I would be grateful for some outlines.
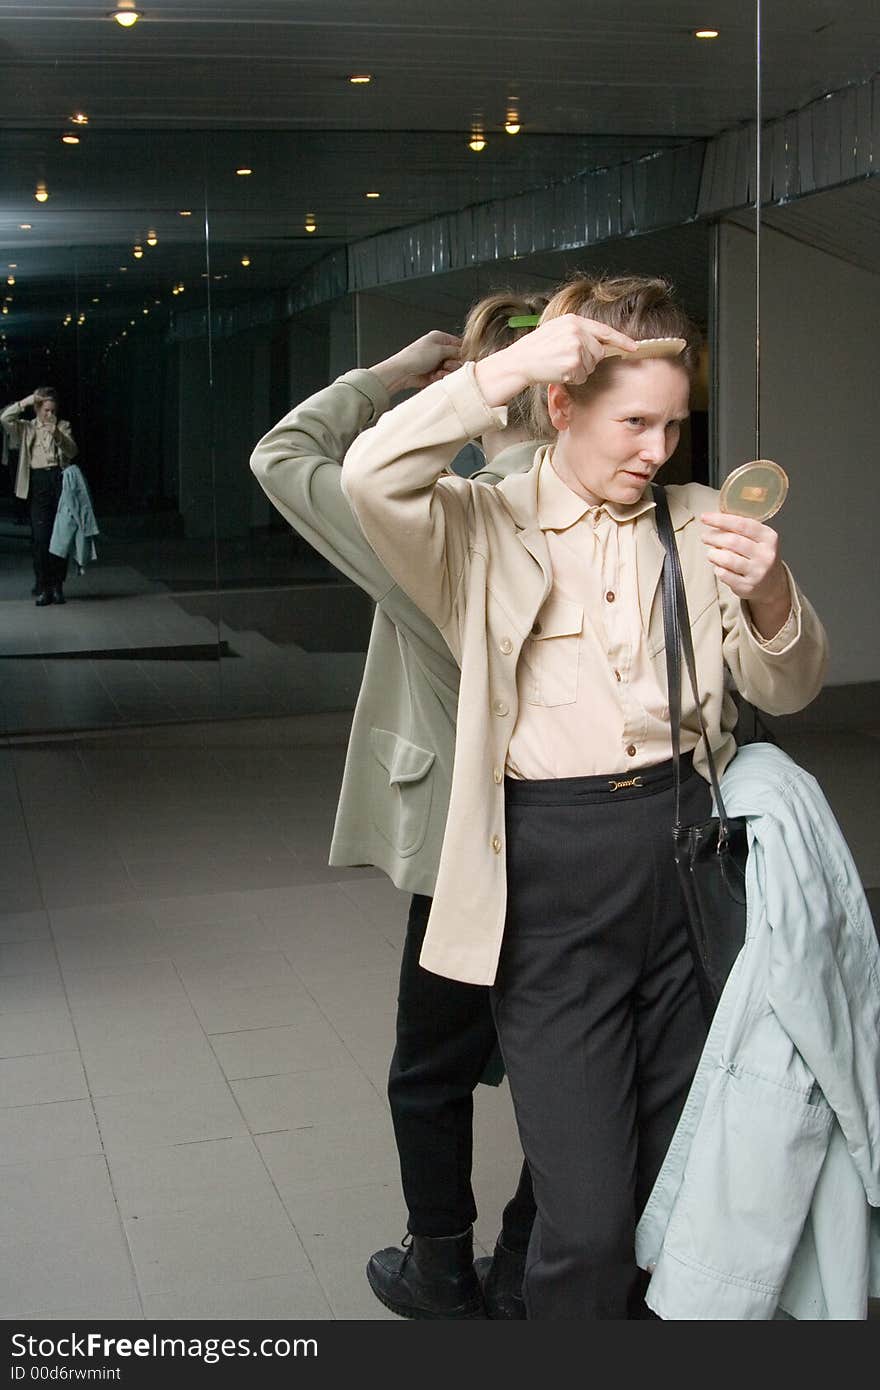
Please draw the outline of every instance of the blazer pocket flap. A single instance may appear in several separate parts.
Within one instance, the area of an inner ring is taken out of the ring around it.
[[[539,640],[564,636],[578,635],[582,632],[584,612],[583,605],[552,594],[539,612],[531,632],[532,639]]]
[[[435,754],[412,743],[396,733],[378,728],[372,728],[370,734],[372,750],[379,763],[387,770],[390,785],[417,782],[425,776],[435,761]]]

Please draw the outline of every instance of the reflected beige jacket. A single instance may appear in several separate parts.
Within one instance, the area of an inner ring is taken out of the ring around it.
[[[387,390],[370,371],[356,368],[294,408],[259,441],[250,459],[251,469],[273,504],[304,539],[377,602],[363,679],[354,713],[329,860],[335,866],[372,864],[385,871],[400,890],[433,895],[450,795],[460,672],[445,640],[375,555],[351,511],[341,486],[342,458],[354,439],[390,407]],[[505,449],[480,477],[492,483],[512,470],[526,471],[533,463],[535,444],[518,444]]]
[[[506,410],[487,406],[476,384],[471,364],[394,409],[352,445],[343,466],[343,485],[368,541],[389,571],[442,632],[462,669],[450,807],[433,907],[420,963],[434,972],[481,985],[494,982],[506,914],[504,772],[509,742],[517,717],[516,668],[521,649],[539,615],[544,640],[565,639],[543,608],[553,582],[547,545],[537,520],[537,465],[490,488],[441,473],[464,441],[505,424]],[[790,577],[796,632],[783,651],[768,653],[752,633],[739,600],[717,580],[705,556],[696,515],[717,506],[717,493],[699,484],[667,489],[687,590],[698,676],[707,728],[721,770],[733,757],[736,704],[725,688],[725,666],[744,697],[771,714],[800,710],[819,692],[827,660],[827,641],[818,617]],[[661,687],[666,686],[665,646],[659,582],[664,554],[651,510],[635,520],[640,611]],[[705,773],[705,756],[701,742],[695,749],[695,766]]]
[[[35,419],[22,419],[23,409],[17,401],[0,411],[0,423],[13,446],[20,451],[16,477],[15,496],[21,499],[28,498],[31,467],[31,455],[36,437],[37,425]],[[58,420],[55,433],[55,451],[59,466],[65,467],[78,455],[78,447],[73,439],[70,424],[65,420]]]

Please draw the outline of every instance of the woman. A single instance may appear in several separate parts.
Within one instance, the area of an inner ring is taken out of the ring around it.
[[[534,1209],[527,1172],[508,1207],[482,1294],[473,1267],[472,1225],[477,1213],[471,1179],[473,1092],[497,1044],[487,991],[430,973],[418,965],[445,826],[452,766],[459,671],[444,639],[393,581],[362,533],[341,491],[341,460],[354,439],[388,409],[394,393],[421,387],[467,360],[480,358],[523,336],[508,320],[541,312],[547,296],[500,291],[481,299],[469,312],[461,341],[445,333],[432,332],[368,369],[354,369],[294,408],[265,435],[252,454],[251,467],[265,492],[298,533],[378,603],[351,735],[329,861],[337,866],[373,863],[412,896],[400,975],[395,1048],[387,1087],[412,1242],[373,1253],[366,1275],[378,1299],[403,1317],[423,1318],[493,1317],[522,1318],[521,1282]],[[530,468],[537,445],[531,438],[527,394],[512,404],[504,429],[492,423],[481,439],[483,485]]]
[[[392,574],[439,627],[462,666],[461,691],[450,813],[421,965],[454,978],[492,984],[493,1009],[538,1207],[523,1284],[529,1317],[541,1319],[644,1317],[633,1251],[634,1227],[671,1139],[704,1039],[671,845],[671,751],[659,578],[664,554],[655,527],[651,480],[675,449],[694,371],[698,334],[662,280],[580,278],[553,296],[535,333],[426,390],[416,408],[405,402],[357,442],[346,457],[342,479],[365,534]],[[717,493],[690,483],[667,491],[687,589],[704,718],[721,768],[734,754],[735,703],[725,690],[725,667],[744,696],[772,714],[794,711],[820,689],[827,651],[822,626],[779,558],[776,534],[758,522],[717,513]],[[439,475],[464,438],[503,420],[506,400],[532,386],[552,440],[527,475],[505,479],[494,491]],[[704,819],[711,807],[698,721],[688,690],[682,699],[683,821]],[[636,359],[638,339],[684,338],[680,356]]]
[[[78,449],[73,439],[69,422],[58,419],[58,399],[53,387],[40,387],[26,398],[7,406],[0,414],[0,421],[11,441],[20,451],[15,493],[17,497],[29,500],[35,580],[36,607],[64,603],[63,585],[67,570],[67,559],[53,555],[49,548],[62,485],[61,471],[77,456]],[[31,405],[35,412],[33,420],[24,420],[21,415]]]

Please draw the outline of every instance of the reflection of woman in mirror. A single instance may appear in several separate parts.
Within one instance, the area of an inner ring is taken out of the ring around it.
[[[673,452],[687,411],[699,335],[662,280],[580,278],[553,296],[535,333],[427,388],[360,436],[346,457],[342,480],[364,532],[392,576],[440,628],[462,668],[450,812],[421,964],[461,980],[492,985],[493,1010],[538,1208],[523,1288],[529,1318],[614,1320],[647,1315],[634,1250],[635,1226],[665,1156],[706,1037],[672,847],[674,801],[660,578],[664,552],[657,534],[652,479]],[[691,483],[666,489],[687,591],[704,717],[715,758],[723,768],[734,755],[735,704],[725,687],[725,668],[745,697],[771,713],[796,712],[819,693],[827,647],[821,624],[779,557],[776,532],[747,518],[718,515],[717,491]],[[502,423],[507,401],[530,386],[549,442],[528,474],[508,477],[491,490],[443,472],[464,438]],[[707,766],[695,701],[686,690],[682,710],[682,824],[699,823],[711,813]],[[684,338],[681,356],[635,358],[638,339]]]
[[[49,546],[62,486],[62,471],[78,453],[69,422],[58,418],[58,399],[53,387],[39,387],[31,395],[4,408],[0,420],[11,441],[20,451],[15,493],[18,498],[28,499],[31,519],[36,605],[64,604],[63,584],[67,571],[67,560],[51,554]],[[34,410],[34,419],[23,419],[23,413],[31,405]]]

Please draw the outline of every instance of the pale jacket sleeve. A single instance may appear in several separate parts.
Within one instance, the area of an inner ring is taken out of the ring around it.
[[[783,715],[796,712],[807,706],[821,690],[828,663],[828,639],[820,619],[785,564],[790,596],[790,614],[781,631],[770,639],[762,639],[752,624],[747,606],[722,581],[716,581],[723,627],[723,659],[739,692],[749,702],[770,715]],[[698,518],[701,512],[717,510],[718,491],[693,483],[684,489],[688,505]]]
[[[0,412],[0,422],[8,438],[15,448],[19,447],[25,426],[25,422],[22,418],[22,411],[18,402],[13,402]]]
[[[62,467],[68,466],[78,454],[78,447],[73,438],[70,423],[62,419],[57,425],[55,437],[62,457]]]
[[[785,566],[789,586],[791,606],[789,618],[779,634],[768,641],[762,641],[752,625],[745,606],[722,582],[718,585],[724,631],[723,657],[738,689],[745,699],[770,715],[782,715],[797,712],[810,703],[821,690],[828,663],[828,646],[825,630],[815,611],[796,583],[789,569]]]
[[[507,409],[488,407],[476,384],[472,362],[398,406],[352,445],[343,464],[343,486],[365,535],[394,578],[441,631],[447,630],[456,614],[459,589],[470,551],[473,516],[473,489],[482,486],[453,475],[442,476],[463,444],[487,431],[505,427]]]

